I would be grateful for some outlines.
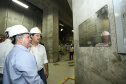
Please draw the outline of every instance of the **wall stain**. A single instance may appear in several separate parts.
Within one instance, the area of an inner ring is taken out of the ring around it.
[[[117,59],[113,59],[112,61],[113,63],[122,62],[121,58],[119,54],[115,52],[113,52],[113,53],[116,58]]]

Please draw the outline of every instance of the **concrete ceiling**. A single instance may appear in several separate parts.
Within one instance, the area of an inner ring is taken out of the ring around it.
[[[59,12],[59,20],[68,25],[71,27],[73,27],[72,11],[71,8],[72,10],[72,0],[25,0],[27,1],[34,5],[43,10],[45,9],[52,8],[56,8]]]
[[[64,38],[71,36],[73,36],[73,31],[72,33],[73,28],[73,24],[72,13],[72,9],[71,11],[72,7],[72,0],[25,0],[36,6],[42,10],[45,11],[43,10],[47,10],[51,8],[58,10],[59,18],[59,23],[63,24],[64,26],[63,27],[59,25],[59,39],[62,43],[66,42],[66,40]],[[60,32],[61,28],[63,28],[63,31],[61,31]]]

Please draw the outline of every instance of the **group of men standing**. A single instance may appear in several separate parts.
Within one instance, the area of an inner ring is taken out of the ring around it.
[[[41,37],[41,32],[39,28],[37,27],[32,28],[29,33],[27,29],[22,25],[16,25],[11,27],[10,27],[6,29],[5,34],[7,38],[4,42],[0,43],[0,84],[4,83],[2,84],[47,84],[46,80],[48,77],[48,62],[45,48],[43,45],[39,44]],[[45,74],[44,71],[44,66],[45,68]]]

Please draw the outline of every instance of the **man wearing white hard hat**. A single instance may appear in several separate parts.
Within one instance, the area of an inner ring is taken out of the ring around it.
[[[32,40],[31,45],[30,49],[29,47],[31,53],[35,56],[37,63],[38,68],[38,72],[41,78],[45,84],[47,84],[46,78],[48,78],[48,62],[47,58],[46,51],[45,47],[39,43],[41,38],[41,32],[39,28],[37,27],[35,27],[31,29],[30,32]],[[44,75],[44,68],[45,66],[45,70],[46,70]]]
[[[110,33],[107,31],[103,31],[101,35],[102,41],[102,43],[99,43],[95,45],[101,47],[99,46],[103,47],[101,46],[106,46],[106,47],[111,45],[110,42]]]
[[[13,38],[14,47],[13,48],[9,53],[6,58],[4,70],[3,77],[3,84],[44,84],[37,72],[37,68],[36,61],[34,55],[31,54],[27,48],[31,45],[30,44],[31,38],[30,38],[28,30],[22,25],[16,25],[12,27],[9,32],[9,36],[12,38]]]
[[[11,28],[12,27],[8,27],[5,31],[5,37],[8,38],[9,38],[9,31]]]
[[[9,31],[11,28],[12,27],[8,27],[5,31],[5,35],[6,39],[4,42],[0,43],[0,84],[2,84],[3,75],[3,71],[6,57],[13,47],[13,43],[12,45],[11,40],[9,37]]]

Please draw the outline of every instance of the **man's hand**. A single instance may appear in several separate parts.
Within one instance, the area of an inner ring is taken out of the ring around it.
[[[48,72],[45,72],[46,80],[48,77]]]
[[[48,71],[48,63],[47,63],[43,65],[45,66],[45,74],[47,80],[49,74]]]

